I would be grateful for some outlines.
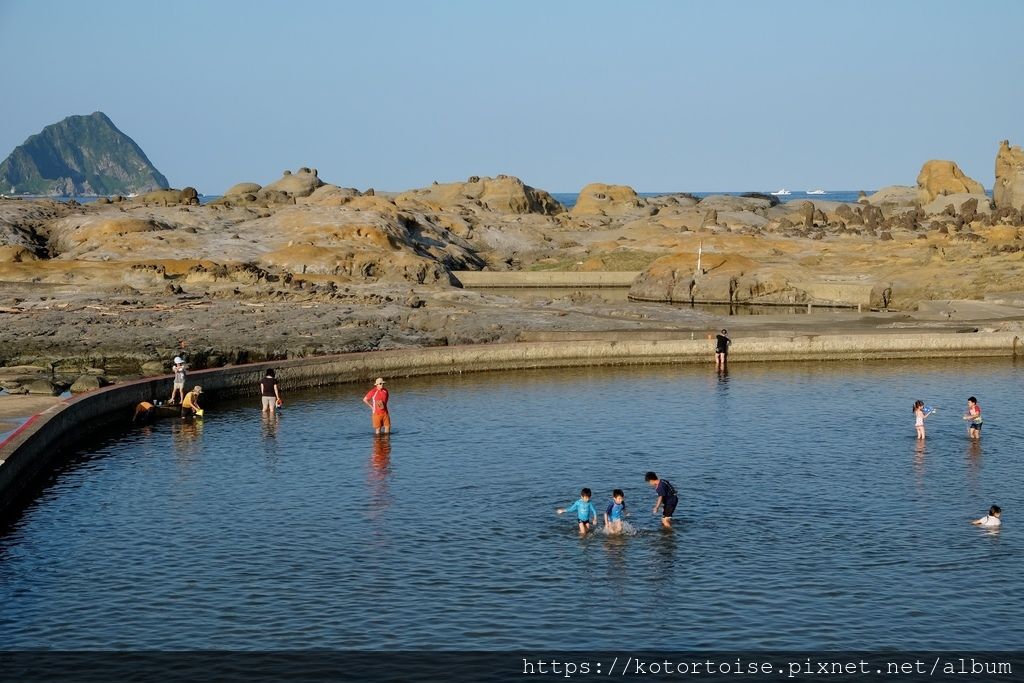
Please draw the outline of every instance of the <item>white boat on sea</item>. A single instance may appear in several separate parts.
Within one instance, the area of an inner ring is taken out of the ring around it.
[[[778,190],[770,193],[771,195],[778,196],[786,196],[791,194],[791,192],[784,188]]]
[[[815,190],[805,191],[805,194],[810,195],[822,195],[826,194],[826,191],[822,189],[813,189]]]

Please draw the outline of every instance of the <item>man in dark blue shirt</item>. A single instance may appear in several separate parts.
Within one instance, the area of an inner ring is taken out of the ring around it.
[[[645,481],[654,488],[658,497],[652,511],[656,514],[661,507],[662,511],[662,526],[666,528],[671,528],[671,519],[678,502],[678,497],[675,488],[668,480],[660,479],[654,471],[648,471],[645,476]]]

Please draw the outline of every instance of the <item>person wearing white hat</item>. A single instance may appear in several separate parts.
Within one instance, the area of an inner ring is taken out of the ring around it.
[[[384,387],[385,382],[383,378],[378,377],[374,383],[374,387],[364,396],[363,401],[371,410],[373,428],[376,434],[389,434],[391,427],[391,423],[388,408],[389,391]]]
[[[175,356],[173,363],[174,379],[171,397],[168,402],[171,406],[176,403],[176,398],[183,401],[185,393],[184,389],[186,377],[186,365],[180,356]]]

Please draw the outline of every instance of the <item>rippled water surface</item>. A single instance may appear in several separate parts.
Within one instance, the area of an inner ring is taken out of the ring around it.
[[[660,649],[745,648],[1018,647],[1024,637],[1022,553],[1020,365],[997,360],[916,363],[734,365],[726,377],[705,366],[540,371],[392,380],[394,435],[376,439],[360,399],[367,386],[344,386],[313,393],[288,393],[286,372],[280,373],[287,403],[279,420],[267,422],[251,402],[216,405],[202,424],[168,420],[90,445],[59,470],[34,503],[0,533],[0,626],[5,648],[468,649],[643,647]],[[576,499],[581,485],[592,488],[600,511],[616,487],[624,488],[636,537],[578,537],[571,520],[553,512]],[[662,532],[643,473],[651,468],[674,483],[682,496],[674,531]],[[986,419],[981,444],[969,443],[960,415],[970,394],[977,394]],[[941,408],[928,422],[927,446],[915,443],[911,405],[916,397]],[[995,501],[1004,508],[1004,529],[991,534],[967,524]]]

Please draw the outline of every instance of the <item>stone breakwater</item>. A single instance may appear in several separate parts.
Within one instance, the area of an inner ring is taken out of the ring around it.
[[[370,380],[377,375],[395,377],[477,371],[578,366],[689,363],[708,362],[710,353],[707,340],[619,340],[556,343],[546,342],[434,348],[361,353],[212,369],[193,373],[191,379],[203,385],[210,406],[218,400],[254,394],[257,382],[267,367],[275,367],[284,387],[291,389]],[[93,432],[129,421],[133,407],[140,401],[168,395],[172,378],[164,376],[97,389],[63,402],[39,413],[0,444],[0,515],[9,514],[32,492],[33,486],[53,468],[61,456]],[[730,353],[731,362],[951,357],[1016,356],[1019,338],[1013,334],[972,333],[966,334],[805,335],[790,337],[740,339],[735,342]]]

